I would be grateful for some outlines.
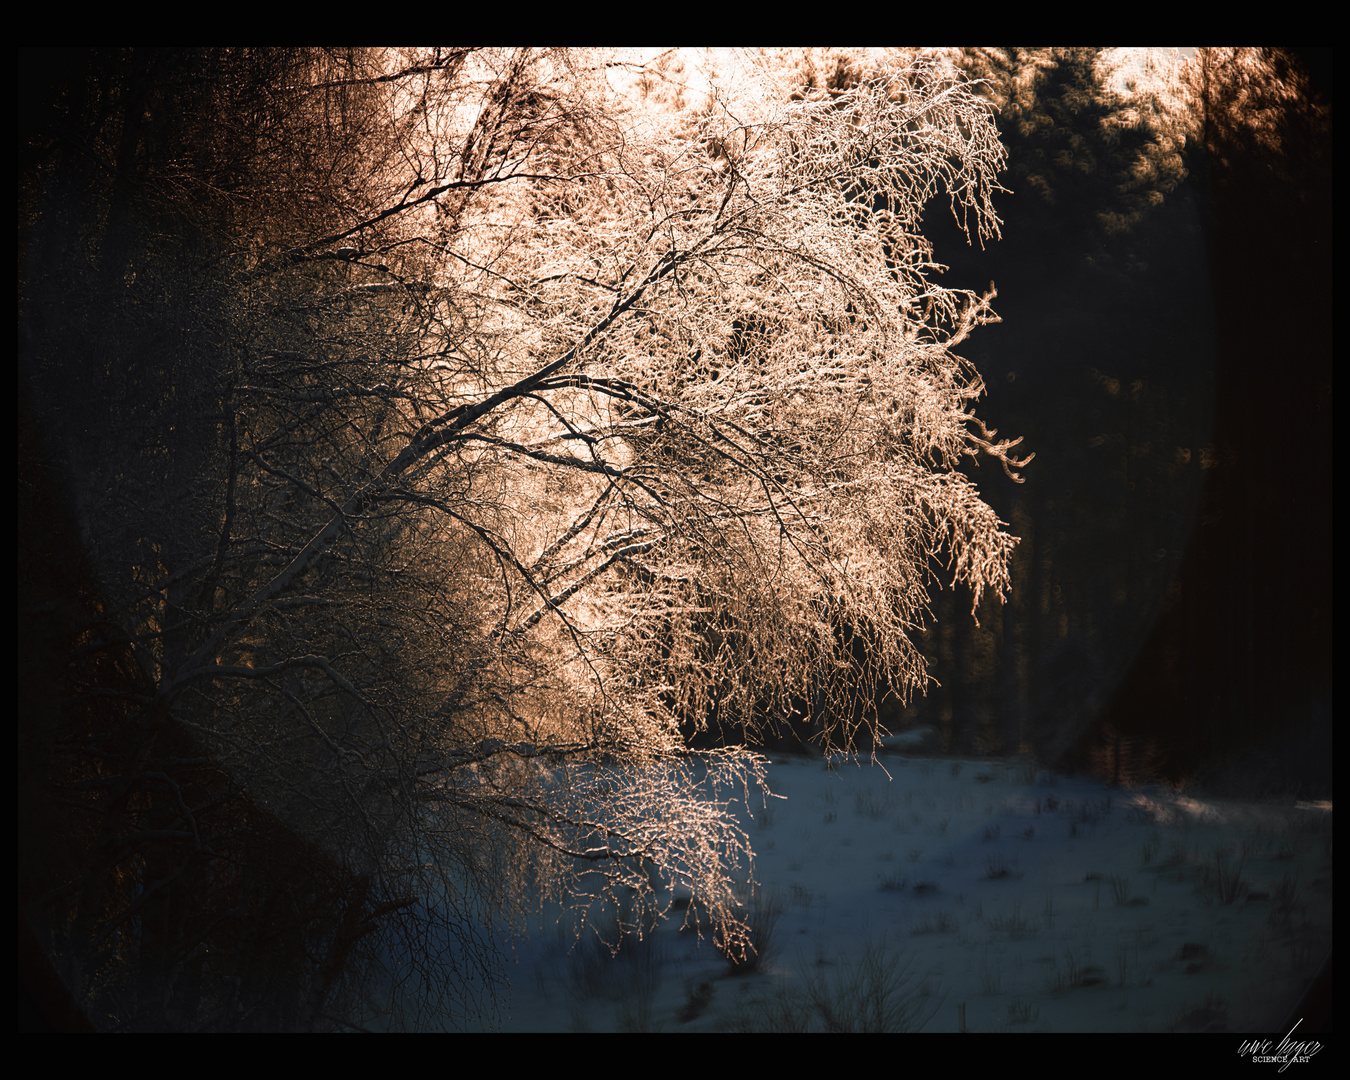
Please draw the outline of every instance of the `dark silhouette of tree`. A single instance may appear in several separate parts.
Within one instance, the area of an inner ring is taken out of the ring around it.
[[[1191,121],[1188,159],[1209,247],[1218,342],[1213,443],[1205,449],[1205,486],[1198,525],[1165,614],[1114,707],[1116,717],[1135,709],[1153,718],[1155,731],[1173,733],[1178,772],[1264,747],[1259,768],[1246,780],[1255,789],[1330,793],[1329,763],[1331,519],[1327,493],[1331,488],[1331,113],[1296,54],[1285,49],[1200,49],[1185,70]],[[1280,267],[1281,295],[1298,296],[1302,316],[1295,318],[1262,286],[1272,266]],[[1298,445],[1295,467],[1276,445]],[[1292,361],[1300,375],[1286,376]]]
[[[1009,151],[1008,214],[1018,225],[1004,237],[1024,255],[1023,264],[1034,273],[1064,272],[1065,255],[1072,255],[1074,269],[1120,256],[1120,246],[1110,241],[1128,234],[1166,200],[1183,178],[1180,131],[1159,93],[1126,82],[1105,48],[1008,49],[972,49],[961,53],[959,64],[973,77],[985,80],[986,92],[999,107],[1000,133]],[[1047,262],[1038,266],[1025,260],[1038,254]]]
[[[99,1027],[313,1028],[348,1022],[366,1007],[345,992],[375,926],[412,901],[291,815],[203,738],[212,713],[201,700],[173,701],[168,682],[237,602],[251,563],[260,573],[285,550],[284,514],[264,525],[249,514],[265,491],[248,475],[256,419],[244,396],[249,353],[278,321],[293,333],[297,304],[281,309],[267,293],[256,253],[293,249],[296,238],[339,228],[345,196],[334,188],[371,173],[362,147],[318,122],[336,91],[321,106],[299,88],[362,69],[356,54],[221,50],[24,53],[37,93],[27,101],[20,186],[22,356],[38,431],[20,455],[38,474],[27,488],[38,506],[72,504],[29,538],[32,562],[21,570],[21,617],[37,621],[47,673],[34,697],[55,696],[21,738],[21,750],[43,763],[41,789],[28,804],[33,830],[21,836],[22,900],[81,1006]],[[288,758],[282,784],[303,778],[315,803],[325,795],[303,770],[305,747],[273,726],[255,750]],[[472,970],[440,964],[461,999],[471,995],[492,955],[482,948],[463,953]],[[341,93],[343,125],[371,112],[372,102],[359,83]],[[68,534],[83,541],[84,559],[76,560],[55,538]],[[238,695],[221,695],[214,709],[247,708]]]

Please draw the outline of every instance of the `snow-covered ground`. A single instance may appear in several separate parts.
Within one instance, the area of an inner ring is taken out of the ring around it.
[[[1331,949],[1332,805],[1224,802],[1187,797],[1165,789],[1119,790],[1087,778],[1057,776],[1017,763],[908,756],[892,752],[872,762],[774,755],[767,774],[774,799],[744,809],[755,849],[760,921],[772,925],[763,972],[736,976],[715,949],[710,932],[691,933],[675,913],[640,943],[630,939],[615,957],[552,926],[516,947],[500,1029],[508,1031],[629,1030],[698,1031],[824,1026],[819,1001],[844,1025],[867,1022],[862,1010],[886,1004],[889,1025],[932,1031],[1126,1032],[1180,1030],[1275,1031]]]

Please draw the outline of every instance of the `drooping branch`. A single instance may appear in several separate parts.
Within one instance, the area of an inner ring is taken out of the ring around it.
[[[968,431],[967,440],[977,449],[964,451],[970,457],[978,461],[978,451],[981,451],[999,462],[1008,478],[1019,484],[1024,482],[1024,478],[1013,470],[1025,468],[1035,457],[1035,453],[1028,454],[1025,458],[1017,458],[1010,452],[1023,442],[1024,437],[994,441],[998,434],[996,429],[990,429],[975,415],[968,411],[964,413],[967,422],[975,424],[979,431],[979,435]]]

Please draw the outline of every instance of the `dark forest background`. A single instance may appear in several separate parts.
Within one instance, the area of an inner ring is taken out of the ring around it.
[[[950,752],[1034,752],[1044,760],[1089,769],[1117,782],[1198,780],[1231,794],[1330,798],[1331,622],[1331,84],[1328,52],[1288,50],[1199,51],[1186,74],[1195,103],[1184,118],[1168,107],[1166,83],[1141,78],[1133,95],[1122,93],[1096,49],[967,50],[962,62],[1001,104],[1000,132],[1009,152],[1002,240],[981,251],[942,236],[942,213],[933,215],[938,254],[960,286],[997,285],[1000,323],[971,338],[969,352],[989,386],[980,414],[1003,434],[1022,435],[1036,456],[1020,487],[984,470],[981,491],[1020,538],[1010,604],[985,603],[977,626],[964,617],[970,599],[948,592],[937,596],[925,650],[937,683],[901,720],[935,724]]]
[[[1091,770],[1118,784],[1165,779],[1243,797],[1331,798],[1331,86],[1329,49],[1199,50],[1183,73],[1139,71],[1128,93],[1100,49],[977,49],[957,58],[1000,107],[999,128],[1009,154],[1001,241],[971,249],[942,206],[933,206],[928,228],[951,285],[981,290],[994,281],[1001,324],[984,328],[963,348],[988,384],[979,416],[1036,455],[1019,485],[988,467],[976,475],[983,495],[1019,538],[1009,603],[986,600],[972,621],[968,593],[938,591],[922,645],[935,681],[924,698],[882,710],[889,728],[932,724],[948,753],[1032,754],[1047,764]],[[263,105],[297,59],[268,50],[20,51],[19,276],[68,280],[71,292],[59,326],[19,316],[19,875],[21,1026],[87,1026],[32,930],[64,922],[101,949],[136,924],[148,979],[207,936],[234,981],[210,1016],[181,993],[136,1022],[154,1027],[305,1028],[341,1026],[335,993],[374,922],[403,914],[372,899],[371,882],[309,847],[257,807],[170,725],[143,762],[141,734],[126,725],[142,675],[101,619],[100,586],[85,560],[70,479],[79,469],[53,433],[80,428],[76,393],[56,412],[51,382],[34,390],[28,342],[62,341],[69,387],[81,388],[81,360],[112,333],[159,335],[116,306],[122,282],[99,271],[87,252],[151,229],[163,257],[201,267],[216,222],[210,194],[277,182],[253,173],[285,132]],[[143,853],[165,886],[151,899],[118,873],[117,837],[89,832],[78,806],[85,790],[134,801],[133,765],[199,813],[203,834],[161,830]],[[158,401],[150,391],[183,342],[153,348],[121,415],[128,426],[198,416],[204,431],[178,430],[176,439],[225,438],[192,400]],[[196,233],[146,197],[155,191],[192,202]],[[88,153],[101,131],[121,129],[109,173]],[[33,216],[41,195],[75,209],[55,222]],[[844,85],[858,74],[842,63],[827,77]],[[162,302],[211,308],[187,293]],[[154,112],[155,124],[114,123]],[[156,458],[172,482],[173,456]],[[198,274],[191,289],[218,287]]]

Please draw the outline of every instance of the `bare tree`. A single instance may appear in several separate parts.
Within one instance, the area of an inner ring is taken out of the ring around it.
[[[526,879],[580,906],[682,880],[717,914],[728,948],[747,948],[734,890],[752,855],[730,803],[762,778],[760,757],[738,746],[695,753],[685,737],[716,711],[756,728],[794,710],[814,713],[826,746],[850,746],[859,728],[875,729],[877,695],[922,690],[924,664],[910,637],[922,625],[932,573],[1003,594],[1013,541],[957,466],[963,457],[993,457],[1015,478],[1013,448],[973,416],[980,378],[953,350],[991,314],[991,298],[942,288],[920,224],[938,199],[981,241],[998,230],[991,201],[1002,156],[988,107],[936,62],[918,62],[833,94],[791,96],[747,61],[734,84],[606,57],[526,50],[442,51],[426,54],[325,54],[296,68],[286,114],[306,135],[298,147],[268,142],[259,184],[211,229],[212,299],[157,316],[213,336],[174,385],[193,424],[164,424],[169,456],[148,462],[123,429],[115,454],[98,447],[80,509],[115,623],[146,675],[124,720],[139,732],[125,781],[97,810],[122,839],[146,833],[125,794],[170,717],[258,804],[350,870],[357,883],[308,990],[300,1023],[330,1013],[342,974],[386,988],[416,986],[421,1020],[443,1021],[482,967],[474,927],[501,916]],[[153,237],[107,279],[138,297],[169,273]],[[178,829],[195,829],[197,809],[161,789]],[[307,211],[289,216],[278,201],[298,193]]]

